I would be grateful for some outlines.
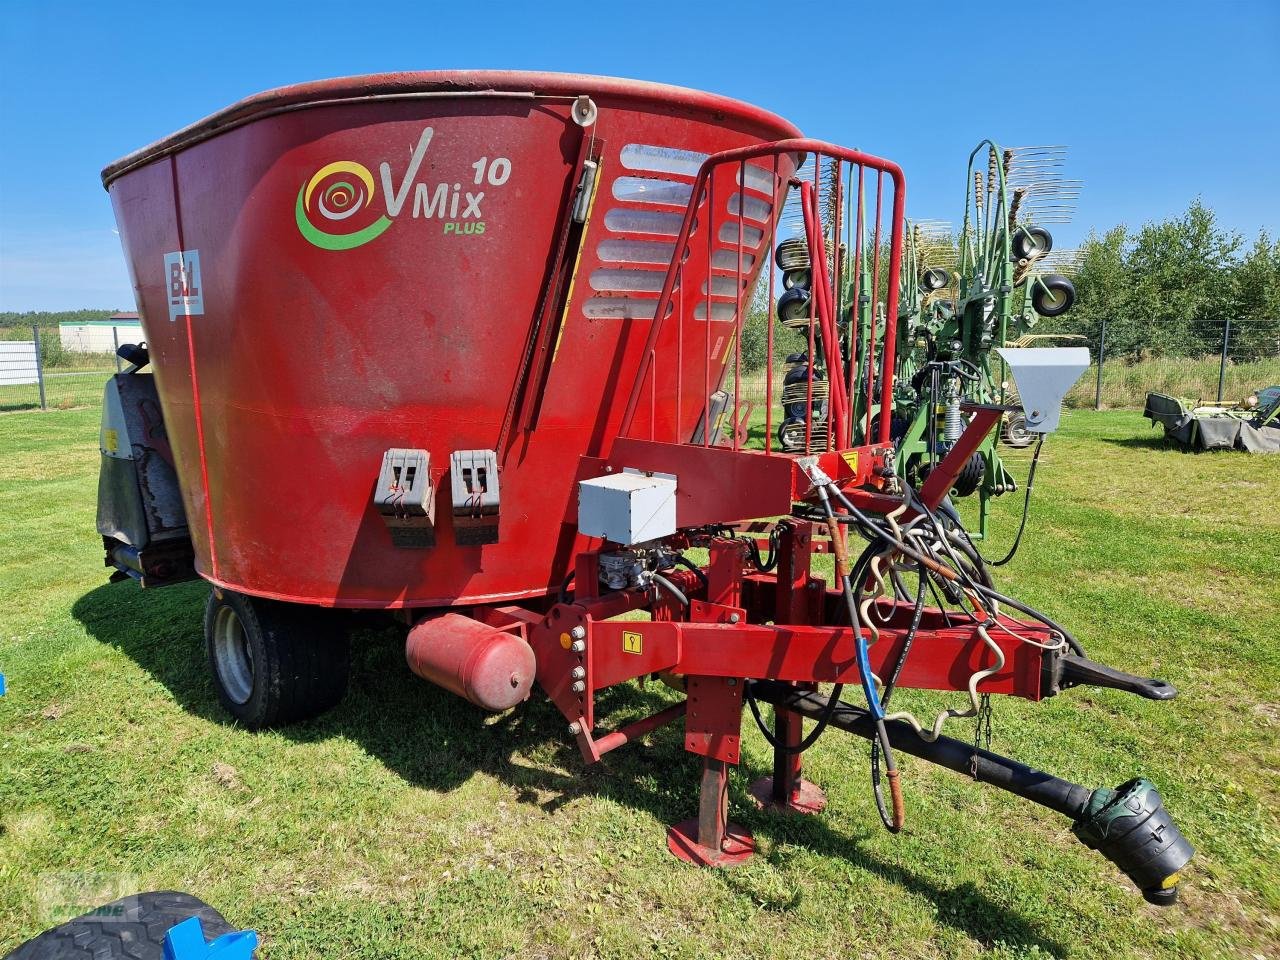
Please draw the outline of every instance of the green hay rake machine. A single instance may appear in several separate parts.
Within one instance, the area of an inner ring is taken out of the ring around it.
[[[1012,404],[1016,398],[1000,348],[1029,346],[1053,336],[1030,333],[1040,318],[1058,317],[1070,311],[1077,295],[1067,275],[1074,252],[1056,251],[1047,225],[1068,222],[1081,184],[1063,177],[1064,147],[1003,148],[986,139],[969,156],[963,225],[956,240],[947,221],[914,221],[907,232],[894,337],[897,343],[891,426],[897,475],[920,484],[965,430],[964,404]],[[863,233],[868,200],[860,186],[843,193],[829,175],[821,183],[819,203],[826,211],[828,272],[836,278],[841,351],[853,373],[847,390],[857,437],[875,436],[882,411],[866,398],[876,396],[877,361],[872,346],[885,330],[882,240]],[[794,237],[779,244],[775,259],[785,289],[775,310],[779,324],[807,338],[806,348],[787,356],[777,440],[784,450],[815,452],[826,448],[829,385],[824,341],[815,335],[809,247],[802,237]],[[971,457],[951,488],[955,497],[979,496],[977,538],[986,537],[990,499],[1019,489],[997,452],[1000,441],[1017,448],[1030,446],[1038,435],[1028,430],[1024,414],[1014,409]],[[841,221],[862,239],[867,255],[847,260],[848,246],[830,232]],[[802,215],[786,209],[779,224],[801,227]]]
[[[957,244],[940,221],[916,222],[908,232],[905,268],[902,273],[896,335],[898,340],[892,432],[897,444],[897,471],[914,482],[922,481],[962,434],[966,421],[961,408],[966,403],[1007,404],[1014,398],[1000,349],[1011,346],[1027,347],[1040,338],[1030,332],[1041,317],[1060,317],[1074,305],[1075,289],[1066,275],[1046,270],[1054,243],[1046,224],[1067,222],[1080,184],[1061,177],[1062,147],[1002,148],[986,139],[970,153],[966,181],[965,213]],[[993,432],[972,455],[957,478],[951,492],[960,498],[977,494],[979,504],[976,537],[986,537],[990,500],[1019,488],[998,454],[1000,440],[1013,447],[1028,447],[1034,440],[1022,412],[1007,413],[999,433]]]

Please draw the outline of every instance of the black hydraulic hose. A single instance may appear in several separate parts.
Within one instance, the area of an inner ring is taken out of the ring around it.
[[[570,584],[575,580],[576,574],[576,570],[571,570],[566,576],[562,582],[559,592],[558,599],[561,604],[565,604],[569,603],[568,594]]]
[[[883,806],[883,799],[879,792],[878,763],[875,772],[874,792],[882,821],[891,832],[900,832],[905,822],[905,807],[896,762],[884,721],[884,713],[881,701],[875,690],[867,654],[867,643],[859,623],[858,610],[849,571],[841,574],[842,590],[854,631],[861,683],[870,710],[874,711],[877,741],[883,753],[886,772],[890,782],[893,811],[891,819]],[[825,486],[819,486],[818,491],[832,536],[842,536],[838,530],[836,517]],[[864,549],[863,557],[868,565],[874,562],[874,554],[868,549]],[[864,572],[858,576],[859,592],[865,576]],[[832,490],[840,491],[833,484],[829,484]]]
[[[752,686],[747,685],[744,697],[755,721],[766,742],[776,751],[789,755],[802,753],[814,744],[826,729],[830,720],[830,713],[816,717],[817,723],[813,730],[796,745],[788,745],[776,738],[765,722],[752,692]],[[855,565],[851,575],[857,583],[865,576],[866,570],[874,554],[872,549],[876,544],[869,544]],[[833,688],[833,695],[829,700],[832,712],[843,689],[843,684],[836,684]],[[856,618],[851,621],[851,625],[856,627]]]
[[[997,567],[1006,565],[1014,558],[1018,551],[1026,525],[1029,513],[1029,505],[1035,476],[1045,434],[1041,434],[1037,442],[1031,463],[1024,495],[1024,501],[1020,523],[1013,543],[1006,555],[1001,559],[987,562],[990,566]]]
[[[709,580],[707,575],[702,569],[682,555],[676,554],[672,559],[675,565],[681,566],[693,572],[705,590],[709,587]]]
[[[1022,603],[1004,595],[988,587],[980,585],[976,587],[978,593],[1021,612],[1040,622],[1061,635],[1073,652],[1082,657],[1087,657],[1082,645],[1068,630],[1044,614]]]
[[[944,735],[931,742],[919,737],[909,725],[902,721],[886,721],[884,725],[893,746],[899,750],[1008,791],[1074,819],[1078,819],[1089,800],[1092,790]],[[755,699],[806,716],[830,713],[829,726],[869,739],[878,737],[877,726],[868,711],[847,703],[840,703],[832,711],[826,697],[774,681],[752,681],[748,688]]]
[[[1042,623],[1061,635],[1073,652],[1083,657],[1087,656],[1082,646],[1070,631],[1039,611],[999,592],[987,584],[975,582],[962,568],[959,572],[965,577],[967,583],[976,593],[1006,605],[1025,614]],[[951,549],[950,539],[937,521],[936,516],[919,498],[912,489],[912,496],[915,496],[919,507],[934,525],[935,530],[943,544],[954,557],[954,553]]]
[[[912,620],[905,638],[903,647],[883,688],[880,701],[882,711],[886,708],[922,620],[926,587],[929,583],[927,571],[921,566]],[[895,828],[895,823],[885,803],[880,781],[880,763],[881,743],[878,735],[871,743],[871,756],[870,760],[873,797],[881,820],[884,826],[892,832]]]
[[[922,568],[914,607],[912,620],[905,638],[903,647],[887,680],[885,681],[880,700],[882,709],[887,706],[922,620],[927,579],[927,573]]]

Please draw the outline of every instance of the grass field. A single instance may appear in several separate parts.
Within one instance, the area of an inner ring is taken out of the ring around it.
[[[191,890],[264,938],[263,956],[284,958],[549,957],[1251,957],[1280,955],[1280,509],[1280,457],[1186,453],[1165,447],[1136,413],[1067,413],[1062,433],[1046,443],[1027,542],[998,585],[1070,624],[1096,659],[1175,682],[1181,697],[1163,705],[1104,690],[1074,690],[1044,704],[998,702],[992,747],[1087,785],[1114,785],[1140,771],[1153,778],[1198,854],[1179,907],[1150,908],[1109,864],[1074,841],[1061,817],[905,757],[908,827],[896,838],[880,829],[869,794],[865,743],[830,734],[808,755],[807,770],[832,800],[822,816],[796,821],[756,812],[745,803],[745,785],[767,771],[771,759],[759,734],[746,729],[744,762],[731,781],[734,817],[755,831],[761,855],[733,872],[696,871],[665,853],[664,826],[695,813],[697,764],[669,728],[584,770],[558,713],[538,697],[516,713],[491,719],[408,674],[395,635],[369,630],[358,635],[350,696],[329,716],[286,731],[252,735],[226,721],[207,680],[199,625],[206,590],[198,583],[144,595],[130,583],[107,586],[94,525],[97,409],[0,416],[0,664],[11,689],[0,701],[0,955],[66,913],[135,889]],[[604,698],[618,717],[635,717],[674,695],[653,686],[616,688]],[[1003,552],[1017,519],[1016,503],[997,511],[990,552]],[[921,708],[942,698],[918,694],[901,700]]]
[[[1101,397],[1103,408],[1142,408],[1148,391],[1211,403],[1216,400],[1221,367],[1218,356],[1197,359],[1177,358],[1148,359],[1133,363],[1111,360],[1104,361]],[[1223,382],[1224,402],[1235,403],[1257,390],[1280,382],[1280,358],[1274,358],[1227,364]],[[1095,364],[1082,376],[1068,394],[1065,401],[1070,408],[1093,408],[1097,397],[1097,369]]]

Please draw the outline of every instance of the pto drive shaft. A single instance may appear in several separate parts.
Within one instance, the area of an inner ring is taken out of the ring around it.
[[[1176,902],[1179,874],[1193,856],[1193,849],[1174,824],[1153,784],[1144,779],[1133,779],[1115,788],[1089,789],[1032,768],[1018,762],[941,735],[932,743],[921,738],[903,721],[888,721],[885,725],[894,748],[1021,796],[1071,818],[1075,835],[1117,865],[1134,882],[1148,902],[1165,907]],[[826,715],[830,701],[818,693],[801,691],[790,685],[771,681],[752,681],[750,689],[755,699],[813,719]],[[876,724],[867,711],[841,701],[830,715],[829,726],[872,740],[876,735]]]

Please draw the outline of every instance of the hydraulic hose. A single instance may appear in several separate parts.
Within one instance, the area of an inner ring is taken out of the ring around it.
[[[878,742],[884,755],[886,774],[889,781],[893,812],[892,819],[884,817],[882,798],[877,794],[877,804],[881,811],[881,819],[891,832],[899,832],[905,824],[905,806],[896,762],[884,722],[884,710],[875,687],[874,675],[870,666],[867,641],[861,625],[849,572],[842,570],[840,579],[843,593],[855,634],[855,648],[861,684],[870,714],[875,722]],[[818,487],[818,494],[832,531],[836,532],[837,522],[825,485]],[[864,550],[864,557],[871,553]]]
[[[989,566],[998,567],[1008,564],[1017,554],[1025,529],[1029,513],[1029,505],[1036,472],[1045,434],[1041,434],[1036,444],[1029,470],[1027,483],[1024,493],[1024,501],[1020,523],[1013,543],[1006,555],[998,560],[988,562]]]

